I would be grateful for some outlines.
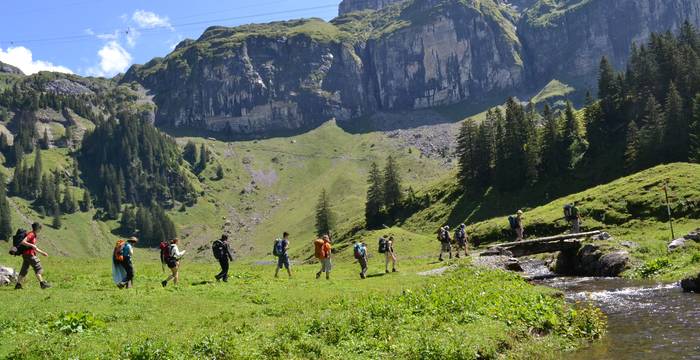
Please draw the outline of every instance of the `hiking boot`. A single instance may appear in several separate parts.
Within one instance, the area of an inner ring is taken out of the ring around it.
[[[388,275],[389,271],[388,268],[387,270],[386,268],[385,273],[387,273]]]
[[[222,281],[226,283],[228,282],[228,278],[227,277],[223,277],[225,278],[222,278]]]
[[[319,273],[316,273],[316,279],[319,279],[321,275],[321,272],[317,272]]]
[[[364,273],[360,273],[360,277],[361,279],[365,279],[365,277]]]
[[[43,289],[47,289],[51,287],[51,285],[47,282],[46,281],[42,281],[41,283],[40,281],[40,288]]]
[[[16,283],[15,288],[13,289],[18,290],[24,289],[23,288],[21,283]]]
[[[117,286],[120,290],[121,289],[125,288],[126,285],[123,283],[118,283]]]
[[[392,268],[392,272],[396,272],[398,271],[394,268],[393,270]]]
[[[167,280],[165,280],[161,282],[162,287],[166,287],[167,285]]]

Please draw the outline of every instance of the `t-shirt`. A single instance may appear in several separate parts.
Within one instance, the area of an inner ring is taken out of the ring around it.
[[[131,244],[127,242],[122,249],[122,254],[124,258],[124,261],[131,261],[131,256],[132,246]]]
[[[579,211],[577,207],[575,207],[575,206],[571,208],[571,214],[572,218],[577,219],[579,215]]]
[[[279,256],[286,256],[287,254],[287,250],[289,243],[289,241],[285,239],[282,239],[281,244],[281,248],[282,246],[281,253],[280,251]]]
[[[32,231],[28,232],[26,238],[26,242],[30,244],[36,244],[37,240],[36,234]],[[23,252],[23,256],[24,255],[36,256],[36,250],[32,248],[29,248]]]

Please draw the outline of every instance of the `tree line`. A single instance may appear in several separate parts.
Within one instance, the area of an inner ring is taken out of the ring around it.
[[[700,33],[687,21],[676,36],[671,33],[653,34],[647,44],[633,47],[626,71],[617,73],[606,58],[601,59],[598,81],[598,99],[587,96],[585,108],[577,112],[569,101],[563,110],[555,111],[548,104],[539,112],[533,104],[523,104],[511,97],[502,108],[489,109],[483,122],[465,121],[461,126],[457,140],[457,153],[459,161],[459,180],[466,192],[478,193],[492,186],[498,190],[506,192],[517,191],[529,186],[559,181],[576,173],[583,174],[587,182],[605,181],[663,163],[686,161],[700,162],[700,50]]]

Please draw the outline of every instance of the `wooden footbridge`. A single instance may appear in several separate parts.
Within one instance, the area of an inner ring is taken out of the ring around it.
[[[513,242],[491,245],[481,256],[501,254],[509,252],[515,257],[519,257],[537,254],[564,251],[575,251],[581,247],[582,240],[603,234],[603,231],[593,231],[589,232],[575,233]]]

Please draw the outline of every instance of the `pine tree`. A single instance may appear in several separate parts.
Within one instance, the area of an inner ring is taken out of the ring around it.
[[[367,181],[368,185],[367,197],[365,205],[365,221],[368,228],[375,228],[381,225],[383,220],[382,209],[384,201],[383,186],[383,179],[378,166],[373,162],[370,167],[369,176]]]
[[[690,129],[690,133],[689,138],[690,142],[689,159],[694,162],[700,163],[700,93],[695,96],[693,101],[692,118]]]
[[[475,182],[478,190],[484,189],[490,185],[492,180],[493,139],[493,122],[488,118],[479,126],[474,153],[475,163],[474,167],[475,177]]]
[[[6,181],[4,176],[0,171],[0,240],[5,240],[9,241],[12,236],[12,214],[7,197],[6,190]]]
[[[136,215],[134,212],[133,208],[129,207],[125,207],[124,211],[122,213],[120,221],[120,225],[122,233],[127,234],[133,234],[136,229]]]
[[[24,181],[23,178],[23,173],[24,163],[21,157],[20,157],[18,162],[15,167],[13,176],[10,188],[13,195],[21,195],[24,189],[23,189],[22,185]]]
[[[41,149],[48,150],[50,145],[50,142],[48,134],[48,130],[49,129],[45,128],[41,142]]]
[[[327,193],[325,189],[323,189],[319,197],[316,208],[316,227],[317,235],[321,236],[329,233],[330,236],[333,225],[334,220],[334,216],[331,209],[330,200]]]
[[[35,156],[33,168],[33,175],[31,176],[30,187],[29,191],[31,192],[31,198],[35,199],[39,196],[40,190],[40,185],[42,177],[43,171],[43,166],[41,150],[38,147],[35,152]]]
[[[629,171],[633,171],[637,169],[639,158],[640,145],[639,134],[638,128],[635,121],[630,121],[627,131],[626,141],[625,162],[626,167]]]
[[[675,84],[670,84],[665,106],[665,126],[662,144],[665,149],[664,153],[666,162],[672,162],[685,161],[688,159],[689,145],[689,124],[683,109],[683,101],[679,93]]]
[[[81,211],[85,212],[89,212],[92,208],[92,203],[91,196],[89,190],[85,189],[83,192],[83,198],[80,205],[81,207]]]
[[[72,214],[76,212],[77,211],[77,207],[73,198],[72,193],[68,185],[65,186],[65,187],[63,199],[62,204],[62,209],[63,213],[68,214]]]
[[[224,171],[222,166],[221,165],[217,165],[216,172],[216,179],[219,180],[223,179],[224,177]]]
[[[470,118],[462,123],[457,140],[457,146],[456,151],[458,156],[459,168],[459,174],[458,174],[462,187],[465,192],[476,186],[476,146],[478,135],[478,127]]]
[[[572,102],[567,102],[567,104],[564,116],[564,129],[562,150],[564,155],[563,160],[563,164],[567,169],[571,169],[575,166],[575,162],[579,155],[583,154],[584,148],[583,140],[580,134],[579,124],[574,113]]]
[[[195,143],[191,141],[188,141],[184,148],[183,155],[183,159],[189,163],[193,166],[195,166],[199,160],[198,157],[197,147]]]
[[[198,171],[201,172],[205,170],[206,169],[209,158],[208,150],[207,150],[205,145],[203,143],[200,148],[200,157],[198,165]]]
[[[542,141],[541,160],[540,169],[541,177],[548,176],[552,174],[557,174],[562,170],[564,161],[562,159],[562,143],[560,125],[558,119],[552,111],[549,105],[545,104],[542,115],[544,124],[543,128]]]
[[[649,167],[657,164],[660,160],[660,151],[663,132],[663,114],[653,95],[649,95],[645,109],[643,119],[643,125],[639,131],[640,145],[640,150],[639,155],[640,161],[643,167]]]
[[[66,144],[66,145],[69,149],[72,148],[73,144],[73,133],[72,126],[68,126],[67,128],[66,126],[66,131],[64,136]]]
[[[384,204],[388,212],[392,212],[401,204],[402,198],[401,181],[398,167],[393,157],[391,155],[387,158],[387,162],[384,171]]]
[[[52,224],[53,228],[57,229],[61,229],[62,225],[61,212],[58,206],[56,206],[53,211],[53,219]]]

